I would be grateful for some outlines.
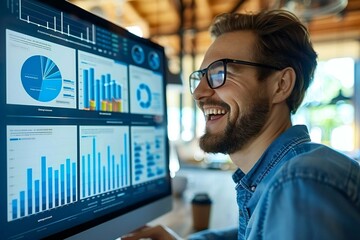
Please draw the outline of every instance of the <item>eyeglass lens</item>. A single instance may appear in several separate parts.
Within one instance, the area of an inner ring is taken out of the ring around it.
[[[213,63],[208,67],[208,82],[211,88],[216,88],[222,86],[224,82],[225,78],[225,63],[222,61],[217,61]]]
[[[190,90],[192,94],[196,88],[197,88],[200,83],[201,79],[204,75],[205,74],[201,71],[197,71],[193,72],[190,76]]]
[[[205,69],[207,76],[207,81],[209,85],[209,87],[213,89],[219,87],[223,85],[225,80],[225,63],[222,61],[217,61],[209,65],[207,69]],[[204,70],[196,71],[191,74],[190,77],[190,89],[193,94],[194,91],[198,86],[201,80],[204,76]]]

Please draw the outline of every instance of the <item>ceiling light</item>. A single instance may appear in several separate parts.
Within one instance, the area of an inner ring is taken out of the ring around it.
[[[140,26],[130,26],[126,27],[127,30],[132,33],[140,37],[144,37],[142,36],[144,35],[142,30]]]

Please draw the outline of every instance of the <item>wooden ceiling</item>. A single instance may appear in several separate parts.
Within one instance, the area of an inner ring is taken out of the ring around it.
[[[166,50],[169,57],[179,55],[181,48],[183,54],[201,54],[206,50],[211,41],[207,30],[214,16],[226,12],[256,12],[262,9],[268,9],[274,1],[262,0],[151,0],[68,0],[71,2],[85,9],[101,16],[123,27],[134,26],[140,26],[143,32],[143,36],[151,39],[166,47]],[[313,41],[316,42],[347,39],[360,40],[360,0],[348,0],[348,4],[344,10],[338,14],[321,16],[307,20],[308,27]]]

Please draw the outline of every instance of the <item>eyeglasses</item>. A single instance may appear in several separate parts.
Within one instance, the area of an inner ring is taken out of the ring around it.
[[[281,68],[265,64],[258,63],[239,60],[229,59],[222,59],[212,62],[207,68],[200,70],[195,71],[189,75],[189,80],[190,90],[192,95],[200,83],[201,79],[205,76],[208,84],[211,89],[215,89],[220,87],[224,85],[226,80],[227,66],[228,63],[231,63],[252,66],[257,67],[268,68],[276,70],[281,70]]]

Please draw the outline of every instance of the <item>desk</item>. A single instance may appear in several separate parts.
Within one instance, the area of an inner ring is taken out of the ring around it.
[[[211,198],[213,203],[211,211],[210,222],[210,228],[212,229],[236,226],[238,225],[238,210],[236,200],[235,184],[231,178],[232,172],[228,171],[188,168],[180,170],[177,174],[188,177],[188,185],[182,197],[173,197],[173,210],[149,223],[149,225],[153,225],[162,224],[167,226],[174,230],[178,235],[185,238],[185,237],[194,232],[192,225],[191,200],[196,193],[203,192],[208,193]]]

